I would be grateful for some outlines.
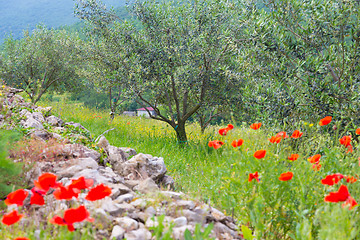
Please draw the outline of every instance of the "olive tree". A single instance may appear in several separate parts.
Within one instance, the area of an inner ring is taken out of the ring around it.
[[[3,77],[8,85],[21,88],[27,93],[33,103],[38,102],[44,93],[50,89],[63,90],[71,90],[76,84],[77,75],[76,72],[76,65],[79,61],[78,56],[78,46],[81,42],[77,36],[67,34],[65,30],[58,30],[48,29],[43,26],[39,26],[31,32],[25,31],[23,38],[17,40],[10,37],[5,40],[4,46],[0,54],[0,76]]]
[[[359,121],[360,107],[359,87],[360,79],[359,70],[360,50],[359,46],[360,40],[360,7],[358,1],[315,0],[311,1],[287,0],[264,0],[257,4],[249,4],[251,15],[246,23],[247,34],[237,36],[237,40],[241,41],[241,51],[248,60],[251,55],[251,61],[243,62],[249,69],[246,73],[253,83],[247,93],[253,108],[257,106],[259,111],[277,119],[287,118],[293,121],[306,118],[313,120],[322,116],[331,115],[338,119],[343,118],[347,121]]]
[[[165,122],[172,126],[176,133],[179,142],[187,142],[185,126],[186,121],[203,107],[211,105],[219,105],[219,101],[211,94],[215,92],[225,98],[231,91],[236,89],[237,79],[228,78],[228,74],[233,71],[231,62],[236,58],[236,47],[233,41],[232,34],[233,25],[236,24],[236,12],[232,3],[220,1],[198,0],[181,2],[167,1],[137,1],[128,7],[140,23],[141,28],[127,27],[128,31],[121,31],[119,37],[127,53],[121,63],[126,70],[129,89],[137,98],[139,103],[144,107],[151,107],[155,110],[156,116],[149,113],[151,118]],[[104,8],[99,6],[97,2],[92,0],[86,1],[79,1],[76,11],[78,16],[89,21],[95,26],[94,30],[104,38],[109,39],[109,30],[128,23],[122,23],[110,12],[104,13]]]

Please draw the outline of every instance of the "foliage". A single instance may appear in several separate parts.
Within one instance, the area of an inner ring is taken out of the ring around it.
[[[24,89],[33,103],[39,101],[43,94],[49,90],[56,90],[60,91],[68,90],[75,87],[77,75],[75,72],[77,63],[79,63],[78,55],[78,48],[80,41],[78,37],[74,35],[67,35],[66,31],[49,30],[42,26],[37,26],[39,27],[31,33],[25,32],[24,39],[16,40],[10,37],[5,42],[4,48],[0,54],[0,66],[1,70],[0,75],[4,78],[7,85]]]
[[[239,48],[243,57],[246,61],[240,62],[245,75],[253,83],[248,86],[244,97],[247,117],[255,116],[276,121],[295,122],[301,119],[313,121],[318,116],[330,115],[339,118],[343,118],[345,124],[354,121],[358,124],[359,106],[359,48],[360,6],[357,1],[325,1],[321,0],[309,1],[287,0],[264,0],[257,4],[249,2],[246,9],[249,17],[243,21],[241,27],[247,30],[238,33]]]
[[[77,16],[90,22],[94,27],[94,32],[101,36],[99,43],[109,49],[116,49],[117,60],[113,62],[117,66],[109,70],[112,76],[119,76],[117,83],[122,86],[127,85],[142,106],[154,108],[157,115],[151,117],[169,124],[176,131],[179,142],[186,142],[185,122],[202,107],[225,105],[227,101],[220,101],[220,95],[224,98],[232,93],[231,88],[235,88],[237,83],[236,79],[229,77],[227,73],[234,67],[231,63],[234,57],[235,48],[230,35],[236,13],[230,4],[223,2],[203,0],[199,1],[184,1],[180,3],[176,1],[161,1],[156,3],[151,1],[135,2],[131,7],[131,11],[141,24],[141,29],[137,29],[132,22],[119,22],[114,13],[105,11],[96,1],[81,1],[77,7]],[[107,77],[108,84],[112,85],[112,77]],[[105,56],[104,60],[109,67],[109,58]],[[161,105],[166,107],[166,111],[159,111]],[[101,81],[99,85],[104,85]]]
[[[21,165],[17,164],[15,164],[12,160],[8,159],[8,153],[11,142],[12,144],[17,138],[18,140],[19,134],[13,131],[1,130],[0,131],[0,176],[2,176],[0,180],[0,197],[1,199],[5,197],[9,192],[11,192],[14,186],[10,185],[8,184],[14,182],[10,181],[21,172]]]

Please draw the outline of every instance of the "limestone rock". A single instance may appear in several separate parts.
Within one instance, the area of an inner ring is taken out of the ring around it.
[[[42,113],[40,112],[33,112],[32,114],[32,118],[33,118],[38,121],[42,123],[45,122],[45,119]]]
[[[161,179],[165,175],[167,171],[166,167],[162,158],[153,157],[150,155],[140,153],[135,156],[129,160],[123,163],[118,171],[123,177],[130,179],[144,179],[150,177],[156,181]]]
[[[153,238],[151,238],[151,234],[147,229],[143,228],[142,228],[126,233],[125,234],[125,238],[128,240],[149,240]]]
[[[123,217],[119,218],[116,218],[115,221],[116,223],[127,231],[135,230],[138,229],[139,225],[139,223],[135,220],[131,218],[127,217]]]
[[[174,220],[175,227],[181,227],[187,225],[187,218],[183,216],[182,216],[180,217],[179,217],[175,219]]]
[[[136,190],[142,193],[151,193],[159,191],[159,188],[152,178],[147,178],[147,179],[143,181],[133,189]]]
[[[119,240],[123,239],[125,233],[125,229],[124,229],[120,226],[119,225],[115,225],[112,230],[112,232],[110,238],[112,240],[114,239]]]
[[[44,129],[43,125],[40,123],[42,122],[40,122],[35,119],[31,117],[28,117],[26,120],[21,122],[24,127],[27,128]]]
[[[132,201],[134,198],[133,194],[129,193],[126,194],[122,195],[121,195],[115,199],[115,202],[119,203],[126,202],[128,203]]]
[[[60,127],[62,127],[64,124],[63,120],[53,115],[51,116],[50,116],[46,118],[46,122],[53,126]]]

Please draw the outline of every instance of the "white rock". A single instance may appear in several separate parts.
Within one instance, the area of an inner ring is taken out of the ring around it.
[[[179,217],[175,219],[174,220],[175,227],[181,227],[187,225],[187,218],[183,216],[182,216],[180,217]]]
[[[121,195],[114,200],[118,203],[127,202],[131,202],[134,197],[133,194],[129,193],[123,195]]]
[[[131,218],[127,217],[120,217],[122,218],[117,218],[115,219],[116,223],[126,230],[127,231],[135,230],[138,229],[139,225],[137,221]]]
[[[142,228],[135,230],[128,233],[125,233],[125,238],[128,240],[149,240],[153,238],[151,238],[151,234],[147,229],[143,228]]]
[[[134,190],[136,190],[142,193],[153,193],[159,191],[159,188],[152,178],[147,178],[134,188]]]
[[[113,240],[115,238],[116,240],[120,240],[123,239],[125,232],[125,231],[121,226],[117,225],[115,225],[112,230],[111,237],[110,235],[110,240]]]

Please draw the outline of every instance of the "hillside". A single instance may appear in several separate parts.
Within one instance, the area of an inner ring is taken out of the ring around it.
[[[16,38],[21,37],[24,29],[33,29],[37,24],[42,23],[50,27],[56,27],[73,24],[79,20],[73,16],[73,8],[76,1],[70,0],[64,0],[60,1],[52,0],[16,0],[10,1],[4,0],[0,0],[0,44],[10,33]],[[104,0],[103,2],[109,6],[117,7],[125,5],[125,0]]]

